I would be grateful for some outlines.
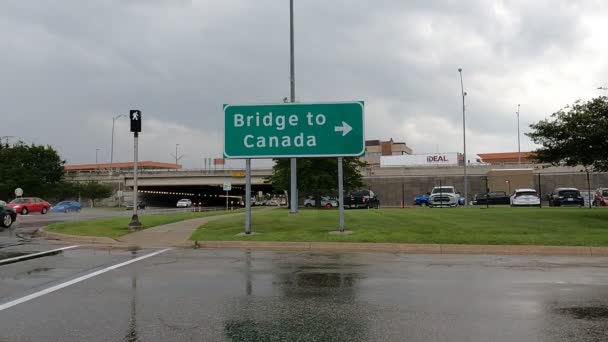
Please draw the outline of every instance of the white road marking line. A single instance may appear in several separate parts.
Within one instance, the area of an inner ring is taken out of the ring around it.
[[[0,260],[0,265],[6,263],[8,263],[16,261],[23,259],[29,259],[40,255],[57,253],[57,252],[74,248],[79,247],[78,245],[74,245],[72,246],[64,247],[52,250],[46,251],[30,254],[20,256],[11,258],[3,259]]]
[[[31,300],[39,297],[59,290],[69,286],[83,281],[96,276],[110,271],[136,262],[165,252],[171,250],[171,248],[168,248],[148,254],[147,254],[137,258],[133,259],[111,266],[105,268],[68,281],[48,288],[0,305],[0,311],[4,310],[17,305]]]

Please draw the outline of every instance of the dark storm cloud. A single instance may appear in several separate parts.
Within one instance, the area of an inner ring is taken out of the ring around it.
[[[150,122],[147,141],[142,134],[142,149],[150,159],[167,160],[176,143],[181,143],[187,155],[183,162],[192,167],[200,166],[200,156],[221,154],[222,103],[277,102],[289,95],[288,1],[191,1],[177,0],[85,1],[65,0],[60,2],[42,1],[4,1],[0,6],[0,75],[3,79],[0,97],[4,119],[11,129],[0,135],[17,135],[24,140],[55,145],[70,162],[89,162],[96,147],[102,147],[104,158],[108,158],[111,117],[138,106]],[[421,152],[436,148],[428,142],[438,135],[428,128],[431,123],[444,125],[436,128],[457,139],[461,122],[458,68],[463,67],[468,97],[468,127],[480,153],[486,146],[475,140],[475,135],[495,141],[491,148],[512,150],[512,126],[516,104],[523,101],[529,121],[541,119],[571,100],[560,95],[567,92],[575,98],[589,95],[589,89],[568,89],[586,83],[591,73],[584,66],[602,56],[591,56],[583,40],[592,33],[582,16],[607,11],[600,2],[544,1],[319,1],[296,1],[296,67],[297,97],[300,102],[363,99],[367,104],[367,137],[406,140]],[[119,124],[117,156],[124,159],[130,157],[125,122]],[[554,85],[561,74],[573,82]],[[540,103],[551,96],[555,97],[555,103]]]

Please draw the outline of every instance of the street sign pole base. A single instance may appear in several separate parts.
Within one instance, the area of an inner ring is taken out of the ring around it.
[[[235,235],[238,236],[250,236],[259,235],[262,233],[255,232],[245,233],[247,232],[242,232]]]
[[[139,215],[136,214],[132,215],[131,221],[128,226],[130,230],[138,230],[142,228],[143,228],[143,226],[139,220],[138,216]]]
[[[340,230],[336,231],[330,231],[329,234],[332,235],[349,235],[354,233],[353,231],[349,230]]]

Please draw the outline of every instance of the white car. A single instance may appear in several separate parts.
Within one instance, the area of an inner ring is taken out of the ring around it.
[[[177,202],[177,207],[180,208],[188,208],[192,206],[192,201],[189,199],[182,199]]]
[[[536,190],[532,189],[516,189],[512,196],[511,195],[510,202],[511,206],[540,206],[540,199],[537,194]]]
[[[326,209],[330,209],[333,207],[338,207],[339,205],[338,201],[334,199],[330,198],[326,196],[322,196],[324,197],[321,197],[321,207],[328,208]],[[316,202],[315,198],[309,197],[304,202],[304,206],[310,208],[315,206]]]

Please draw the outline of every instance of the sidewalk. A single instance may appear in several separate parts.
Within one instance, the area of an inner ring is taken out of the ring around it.
[[[150,228],[123,236],[117,239],[118,242],[130,245],[135,245],[141,247],[164,247],[190,245],[194,243],[188,239],[197,228],[206,223],[212,221],[240,215],[244,215],[244,213],[239,213],[213,216],[187,220]]]

